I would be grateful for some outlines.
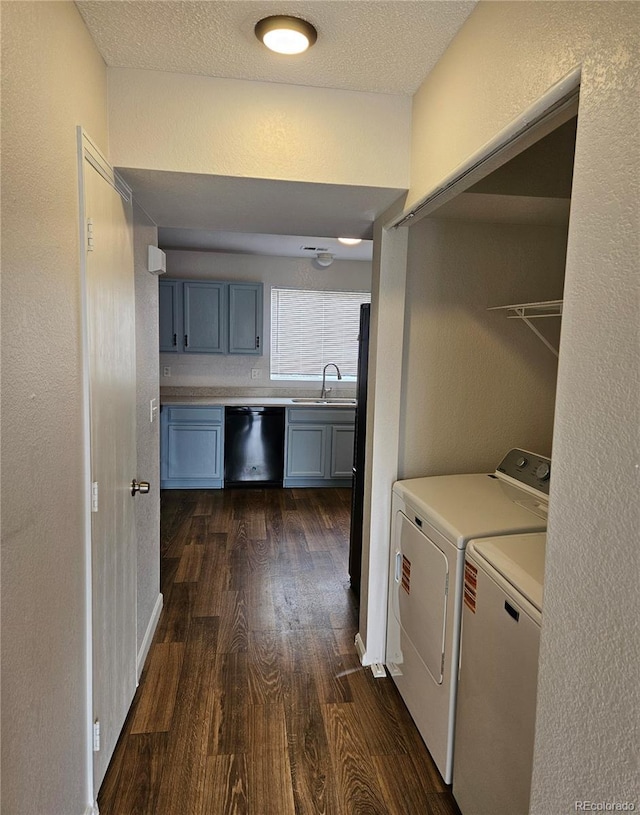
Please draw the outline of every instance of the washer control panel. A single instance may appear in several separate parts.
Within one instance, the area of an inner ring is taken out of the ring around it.
[[[516,448],[507,453],[496,469],[496,472],[503,473],[511,478],[548,495],[551,469],[551,460],[538,454]]]

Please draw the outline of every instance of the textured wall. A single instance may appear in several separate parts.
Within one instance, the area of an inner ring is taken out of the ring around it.
[[[158,357],[158,278],[148,273],[148,245],[157,245],[157,228],[151,223],[146,215],[134,202],[134,246],[136,318],[136,413],[137,479],[151,482],[151,492],[146,496],[138,496],[135,503],[137,546],[137,645],[139,656],[159,597],[160,567],[159,538],[160,534],[159,447],[159,408],[154,423],[150,423],[150,400],[154,398],[159,406]]]
[[[324,290],[340,290],[371,291],[371,264],[367,262],[335,260],[330,267],[319,269],[310,259],[185,251],[167,251],[167,277],[221,280],[264,283],[264,339],[263,356],[181,354],[160,354],[160,366],[171,365],[171,378],[161,377],[161,386],[223,386],[261,388],[279,387],[290,388],[285,381],[270,383],[270,329],[271,287],[275,285]],[[261,369],[261,379],[252,380],[250,371],[255,368]]]
[[[507,319],[505,312],[486,311],[490,306],[562,298],[567,232],[566,227],[542,227],[425,219],[410,228],[404,342],[399,478],[450,473],[492,471],[507,450],[517,445],[549,456],[551,448],[557,367],[557,359],[523,323]],[[559,320],[552,324],[536,326],[557,343]]]
[[[552,486],[531,813],[535,815],[560,815],[575,810],[575,800],[615,801],[634,800],[637,808],[637,741],[633,733],[638,711],[638,552],[639,372],[638,179],[640,170],[639,65],[640,5],[633,3],[480,2],[414,100],[411,200],[419,198],[577,64],[583,66],[564,297],[565,301],[554,432],[554,475]]]
[[[109,69],[109,114],[112,160],[117,166],[243,177],[266,178],[311,182],[404,188],[408,187],[411,100],[407,97],[183,75],[139,70]],[[361,148],[366,136],[366,149]]]
[[[2,813],[21,815],[34,812],[79,815],[88,803],[86,737],[85,567],[81,331],[76,125],[82,124],[103,149],[107,146],[105,67],[73,3],[17,2],[2,4],[2,659]]]

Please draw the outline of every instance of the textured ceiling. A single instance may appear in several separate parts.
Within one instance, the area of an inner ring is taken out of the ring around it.
[[[153,2],[146,0],[77,0],[76,4],[108,66],[134,68],[392,94],[413,95],[475,6],[475,2],[452,0],[397,0],[390,2],[370,2],[366,0],[286,0],[280,2],[257,0],[197,0]],[[255,37],[253,29],[258,20],[271,14],[290,14],[310,20],[318,29],[318,41],[311,50],[295,58],[271,54]]]
[[[367,0],[250,0],[184,0],[77,0],[76,4],[107,66],[142,69],[379,93],[413,95],[475,6],[475,2],[448,0],[402,0],[374,2]],[[160,245],[206,250],[306,256],[310,253],[296,247],[333,240],[337,257],[371,256],[370,242],[351,255],[334,242],[339,234],[371,238],[373,220],[405,191],[399,190],[231,178],[125,169],[120,170],[133,189],[136,199],[160,226]],[[265,16],[286,13],[306,18],[318,28],[318,40],[310,51],[294,58],[273,54],[258,42],[253,31],[256,22]],[[226,232],[236,233],[234,240]]]

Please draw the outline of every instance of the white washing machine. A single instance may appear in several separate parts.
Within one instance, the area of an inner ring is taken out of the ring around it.
[[[536,454],[514,448],[506,455],[493,474],[476,474],[437,476],[399,481],[393,487],[387,634],[386,665],[414,720],[422,737],[446,783],[452,781],[454,724],[458,668],[465,546],[470,539],[517,533],[546,531],[551,460]]]
[[[541,620],[546,534],[538,533],[486,539],[471,542],[466,551],[460,668],[455,731],[453,793],[463,815],[527,815],[529,807],[534,741],[538,660]]]

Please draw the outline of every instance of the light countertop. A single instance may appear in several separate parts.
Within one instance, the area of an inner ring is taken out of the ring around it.
[[[199,406],[266,406],[303,407],[330,407],[337,408],[341,407],[350,408],[356,407],[356,399],[347,402],[348,397],[334,397],[339,401],[316,401],[311,398],[304,398],[301,402],[299,397],[288,397],[228,396],[187,396],[172,396],[161,396],[161,405],[166,406],[176,405]]]

